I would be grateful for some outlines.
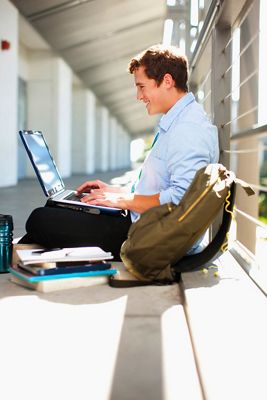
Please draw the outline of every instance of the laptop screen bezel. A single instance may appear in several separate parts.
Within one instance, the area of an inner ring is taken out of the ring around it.
[[[50,197],[61,192],[65,190],[65,186],[59,172],[55,162],[50,152],[49,148],[43,135],[41,131],[36,131],[22,130],[18,132],[20,136],[23,144],[26,150],[30,160],[44,193],[47,197]],[[27,142],[26,137],[28,135],[38,135],[39,139],[41,137],[49,156],[52,163],[54,167],[54,171],[57,177],[57,179],[60,183],[55,186],[50,188],[46,187],[41,175],[41,174],[34,160],[33,153]]]

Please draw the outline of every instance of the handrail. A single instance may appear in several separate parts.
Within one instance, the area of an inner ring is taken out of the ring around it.
[[[255,136],[260,134],[265,133],[267,134],[267,124],[256,127],[236,133],[230,137],[231,141],[239,140],[240,139]]]
[[[243,216],[247,219],[254,223],[256,225],[261,227],[265,230],[267,231],[267,224],[264,224],[264,223],[260,221],[243,211],[242,211],[239,209],[235,207],[234,210],[238,213]]]
[[[216,19],[218,16],[220,11],[221,11],[224,0],[212,0],[211,4],[206,15],[203,26],[199,35],[198,38],[195,48],[190,60],[190,74],[192,74],[193,69],[194,69],[202,50],[204,49],[204,43],[208,40],[210,33],[211,28],[214,26]]]

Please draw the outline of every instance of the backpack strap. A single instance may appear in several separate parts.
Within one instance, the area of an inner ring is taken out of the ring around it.
[[[244,189],[248,196],[255,194],[254,190],[250,186],[249,184],[239,178],[233,177],[233,181],[230,188],[229,193],[225,199],[222,223],[217,233],[213,239],[204,250],[199,253],[192,255],[185,256],[180,260],[172,266],[172,271],[174,276],[178,279],[180,273],[193,270],[201,267],[212,259],[220,250],[224,252],[227,248],[227,237],[230,227],[233,216],[233,212],[235,199],[236,188],[236,184],[238,184]]]
[[[164,282],[155,281],[157,282],[151,281],[143,281],[139,280],[133,276],[128,277],[130,278],[121,277],[116,274],[117,275],[113,275],[109,276],[109,286],[117,288],[125,288],[134,287],[147,286],[151,285],[156,286],[169,285],[175,283],[171,281],[169,282],[164,281]],[[178,282],[178,278],[173,281]]]
[[[255,193],[255,192],[248,183],[240,179],[235,177],[234,180],[236,184],[240,184],[243,189],[244,189],[248,196],[254,195]]]
[[[127,288],[131,287],[144,286],[153,285],[153,283],[151,282],[141,281],[133,277],[133,279],[120,278],[115,275],[109,277],[109,282],[108,280],[109,286],[117,288]]]
[[[220,250],[225,241],[226,236],[229,230],[232,218],[232,214],[234,206],[235,194],[236,190],[236,186],[235,182],[232,182],[230,190],[230,195],[227,200],[229,204],[225,203],[222,222],[220,227],[217,233],[213,239],[204,250],[199,253],[185,256],[180,260],[172,266],[172,272],[176,278],[179,273],[193,270],[201,267],[212,259]]]

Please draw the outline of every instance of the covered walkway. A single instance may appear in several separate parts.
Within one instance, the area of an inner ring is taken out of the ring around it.
[[[67,187],[74,187],[91,177],[128,184],[133,168],[130,157],[131,141],[137,139],[151,141],[159,118],[149,118],[143,106],[136,102],[132,78],[126,71],[128,60],[145,47],[160,42],[177,45],[188,54],[190,69],[190,89],[218,128],[220,144],[220,161],[254,188],[256,195],[250,199],[237,192],[235,214],[229,237],[229,250],[218,256],[211,268],[184,274],[180,283],[162,287],[152,286],[128,289],[116,289],[103,285],[44,294],[13,285],[8,274],[0,275],[0,374],[1,378],[0,397],[4,400],[22,399],[133,400],[265,400],[267,396],[266,373],[266,304],[267,282],[266,276],[267,200],[267,60],[266,22],[267,4],[266,0],[58,0],[40,1],[0,0],[0,212],[13,215],[15,224],[14,237],[23,236],[26,219],[33,209],[44,204],[45,198],[21,147],[17,133],[19,129],[43,130]],[[217,231],[217,222],[210,231],[211,236]],[[119,262],[115,267],[124,268]]]

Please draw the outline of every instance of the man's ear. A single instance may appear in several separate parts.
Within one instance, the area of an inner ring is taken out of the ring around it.
[[[163,81],[165,85],[167,88],[171,88],[175,86],[175,82],[171,74],[167,73],[166,73],[163,78]]]

